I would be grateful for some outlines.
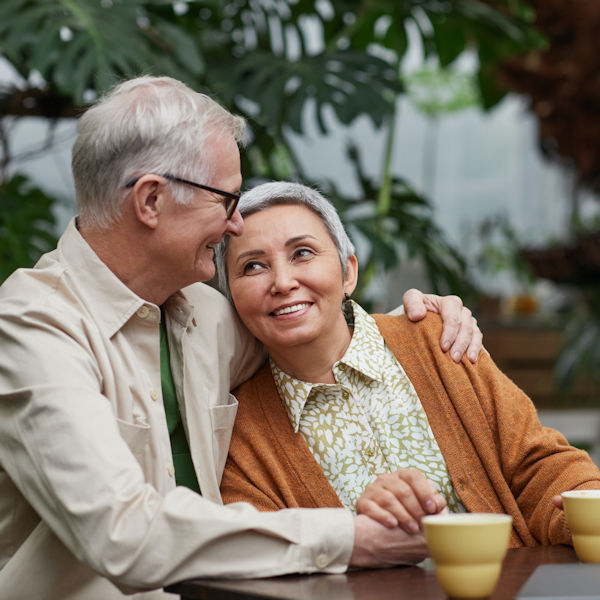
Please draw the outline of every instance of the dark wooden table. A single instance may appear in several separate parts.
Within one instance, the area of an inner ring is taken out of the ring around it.
[[[260,599],[303,600],[445,600],[446,596],[437,584],[431,563],[422,567],[401,567],[389,569],[359,570],[339,575],[301,575],[249,580],[200,579],[187,581],[168,587],[166,591],[180,595],[183,600],[256,600]],[[563,546],[510,549],[504,561],[499,583],[490,600],[512,600],[528,578],[538,565],[550,563],[573,563],[578,561],[572,548]]]

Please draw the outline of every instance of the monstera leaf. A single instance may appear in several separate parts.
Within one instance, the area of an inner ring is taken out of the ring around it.
[[[3,0],[0,4],[0,50],[27,80],[33,71],[61,94],[72,96],[77,104],[85,103],[85,90],[101,91],[122,78],[143,73],[167,74],[186,81],[200,75],[204,67],[203,61],[193,37],[183,29],[175,27],[173,21],[161,17],[157,11],[162,7],[168,7],[172,13],[172,2],[157,0]]]
[[[342,123],[349,124],[360,114],[370,114],[375,125],[379,126],[385,114],[389,113],[402,87],[394,70],[384,60],[354,51],[324,53],[306,57],[300,61],[292,61],[282,57],[276,57],[266,52],[254,52],[240,60],[234,72],[232,82],[234,89],[241,89],[246,98],[256,103],[259,117],[266,122],[284,124],[301,134],[303,127],[302,118],[303,110],[308,99],[314,100],[316,107],[315,115],[322,132],[327,132],[324,113],[327,108],[332,108]]]

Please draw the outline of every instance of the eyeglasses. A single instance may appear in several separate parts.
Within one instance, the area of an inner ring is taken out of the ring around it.
[[[231,219],[237,207],[241,194],[224,191],[213,187],[198,183],[170,174],[161,174],[160,176],[171,181],[188,185],[211,192],[223,196],[223,202],[227,219]],[[141,176],[128,181],[125,185],[125,187],[129,188],[134,186],[140,178]]]

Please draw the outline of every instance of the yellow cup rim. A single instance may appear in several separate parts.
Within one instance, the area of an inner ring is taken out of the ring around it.
[[[566,491],[561,493],[561,497],[564,498],[592,499],[600,499],[600,489],[588,489],[586,490],[572,490]]]
[[[494,513],[454,513],[448,514],[428,515],[422,518],[422,522],[429,525],[472,526],[491,524],[496,524],[512,522],[512,518],[510,515]]]

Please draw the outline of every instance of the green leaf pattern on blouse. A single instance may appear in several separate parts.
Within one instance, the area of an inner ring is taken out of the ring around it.
[[[374,320],[357,304],[352,302],[355,324],[351,342],[344,356],[332,367],[336,384],[313,384],[296,379],[282,371],[271,360],[271,367],[277,388],[295,431],[300,432],[345,507],[354,511],[357,500],[367,485],[379,475],[402,468],[416,468],[433,481],[453,512],[460,512],[464,509],[450,479],[443,457],[429,425],[427,417],[414,388],[401,366],[385,343]]]

